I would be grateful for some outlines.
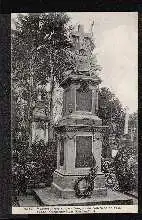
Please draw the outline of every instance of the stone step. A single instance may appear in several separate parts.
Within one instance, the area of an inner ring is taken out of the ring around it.
[[[33,195],[29,195],[25,196],[27,195],[21,195],[23,196],[19,196],[19,201],[18,202],[20,207],[36,207],[40,206],[39,202],[37,201]]]
[[[138,199],[138,192],[134,191],[131,191],[124,193],[129,196],[131,196]]]
[[[55,193],[52,192],[50,187],[42,189],[33,189],[33,194],[35,197],[35,198],[41,206],[60,206],[65,205],[63,206],[74,205],[114,205],[132,205],[133,203],[133,198],[123,194],[123,193],[116,192],[109,189],[107,191],[107,196],[100,196],[82,199],[78,198],[74,198],[66,199],[58,197]]]

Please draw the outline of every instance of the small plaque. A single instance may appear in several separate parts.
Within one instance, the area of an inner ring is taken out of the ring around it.
[[[71,91],[70,90],[66,90],[64,93],[64,97],[63,108],[63,114],[67,114],[72,112],[74,108],[74,103],[72,102]]]
[[[68,90],[67,89],[64,93],[64,98],[63,107],[63,111],[65,115],[68,111],[68,104],[70,104],[70,91]]]
[[[91,112],[92,110],[92,90],[89,89],[84,91],[85,90],[81,90],[79,89],[77,90],[76,91],[76,111],[82,111]]]

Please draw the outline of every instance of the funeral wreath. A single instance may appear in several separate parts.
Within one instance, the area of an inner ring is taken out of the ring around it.
[[[74,187],[75,193],[78,198],[83,198],[90,197],[92,194],[94,187],[94,179],[95,179],[97,175],[97,171],[98,167],[92,167],[90,170],[89,174],[86,176],[78,178],[75,182]],[[80,183],[85,183],[85,185],[84,189],[81,189],[80,185],[82,184]]]

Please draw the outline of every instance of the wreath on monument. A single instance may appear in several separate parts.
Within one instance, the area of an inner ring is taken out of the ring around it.
[[[95,179],[97,175],[97,171],[98,167],[91,167],[89,174],[86,176],[78,178],[75,182],[74,187],[75,193],[78,198],[84,198],[91,197],[94,187],[94,179]],[[86,184],[85,188],[83,191],[80,187],[80,183],[82,183],[85,182]]]

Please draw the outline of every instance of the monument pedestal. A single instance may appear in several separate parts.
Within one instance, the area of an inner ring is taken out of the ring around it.
[[[67,198],[66,199],[61,197],[55,193],[53,191],[51,188],[45,188],[43,189],[35,189],[33,190],[33,194],[34,196],[41,206],[84,206],[91,205],[89,206],[96,205],[133,205],[133,198],[122,193],[113,191],[109,189],[107,191],[107,195],[103,196],[104,195],[92,196],[90,197],[92,198],[85,198],[79,199],[75,197]]]
[[[57,170],[54,173],[52,187],[51,185],[51,189],[55,194],[61,198],[67,199],[68,198],[74,198],[76,197],[74,189],[74,184],[77,179],[82,176],[84,176],[84,174],[82,175],[74,175],[62,173]],[[94,189],[92,195],[93,196],[105,196],[107,195],[107,191],[105,185],[105,178],[103,173],[98,173],[96,178],[94,182]],[[87,171],[86,173],[88,173]]]

